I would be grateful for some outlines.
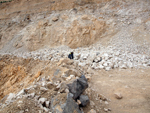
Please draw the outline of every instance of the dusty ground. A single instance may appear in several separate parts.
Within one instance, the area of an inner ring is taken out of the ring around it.
[[[150,99],[149,95],[150,91],[149,92],[150,87],[150,83],[149,82],[150,76],[149,74],[150,70],[148,69],[134,69],[130,70],[113,70],[109,72],[103,71],[98,72],[97,75],[94,75],[91,82],[92,86],[92,88],[98,92],[99,93],[101,93],[111,100],[109,103],[109,107],[112,108],[112,113],[149,113],[150,111],[149,107],[148,107],[150,104]],[[115,98],[115,93],[120,93],[123,97],[123,98],[119,100]]]

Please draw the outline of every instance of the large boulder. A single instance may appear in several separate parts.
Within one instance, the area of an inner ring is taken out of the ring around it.
[[[88,86],[87,80],[85,76],[83,74],[80,78],[75,80],[72,84],[68,84],[69,90],[73,95],[73,99],[75,99],[75,100],[79,98],[79,97],[85,90]]]
[[[82,105],[83,107],[87,105],[89,103],[89,99],[88,96],[84,95],[80,95],[79,99],[81,103],[81,107]]]
[[[73,99],[73,97],[72,99],[73,95],[69,93],[67,97],[66,107],[65,105],[63,112],[64,113],[82,113],[79,109],[79,107]]]

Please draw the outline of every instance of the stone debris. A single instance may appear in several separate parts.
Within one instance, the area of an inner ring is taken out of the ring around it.
[[[10,103],[16,96],[15,94],[11,93],[10,93],[7,98],[6,103]]]
[[[107,101],[107,99],[104,95],[100,94],[98,94],[98,96],[101,100],[106,101]]]
[[[48,109],[50,106],[50,102],[48,101],[46,101],[45,104]]]
[[[116,93],[114,94],[116,99],[122,99],[123,98],[121,94],[122,93]]]
[[[106,108],[103,109],[105,110],[103,111],[108,112],[108,109]]]
[[[39,103],[43,105],[47,100],[46,98],[40,98],[39,101]]]
[[[82,67],[89,66],[93,69],[99,70],[104,69],[107,71],[109,71],[116,68],[124,69],[131,68],[142,68],[150,66],[150,59],[147,55],[137,54],[130,52],[127,54],[123,53],[126,51],[117,51],[115,47],[111,49],[107,48],[102,51],[98,50],[100,51],[100,55],[96,56],[96,51],[92,50],[95,48],[91,49],[88,49],[87,47],[86,54],[81,53],[81,52],[83,48],[77,49],[74,50],[75,56],[74,60],[69,60],[67,57],[67,54],[69,54],[67,49],[62,50],[62,52],[58,52],[61,54],[56,53],[60,48],[46,49],[45,49],[38,51],[30,52],[30,56],[34,57],[33,58],[37,57],[37,59],[50,60],[49,55],[50,54],[51,54],[51,61],[59,60],[57,61],[60,61],[56,64],[59,66],[72,65],[75,63],[79,66]],[[78,76],[78,73],[68,70],[68,72],[64,73],[68,75],[67,76],[73,75]],[[23,53],[24,57],[28,58],[28,53]],[[18,53],[17,57],[23,57],[21,56],[23,55]],[[44,54],[48,57],[44,58],[43,59],[43,55]],[[48,54],[44,52],[48,50],[49,54],[47,55]],[[64,56],[63,56],[64,52],[66,55]],[[55,52],[50,52],[52,51],[54,51]],[[71,51],[71,50],[72,49],[68,50]],[[80,52],[80,53],[78,52],[79,50]],[[57,51],[56,50],[57,49],[58,49]],[[63,57],[61,57],[62,55]],[[111,50],[113,51],[110,51]],[[76,54],[77,53],[79,54]],[[90,54],[91,53],[93,54]],[[80,56],[82,57],[79,57]]]

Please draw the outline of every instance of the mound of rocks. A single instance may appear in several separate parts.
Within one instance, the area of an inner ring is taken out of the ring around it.
[[[69,83],[68,86],[65,82],[56,84],[56,83],[49,82],[44,78],[43,78],[38,82],[31,86],[25,89],[23,89],[19,92],[16,94],[11,93],[6,97],[4,103],[2,104],[1,102],[0,107],[3,112],[7,107],[8,106],[16,106],[18,111],[24,111],[24,112],[30,110],[30,107],[35,107],[31,109],[38,109],[42,112],[43,111],[47,113],[53,112],[62,113],[74,113],[74,112],[78,113],[82,113],[81,109],[79,108],[84,107],[89,103],[89,99],[88,96],[82,94],[88,86],[87,80],[85,76],[83,75],[79,78],[74,80],[73,83]],[[31,105],[29,104],[29,106],[23,104],[23,103],[34,103],[34,105]]]

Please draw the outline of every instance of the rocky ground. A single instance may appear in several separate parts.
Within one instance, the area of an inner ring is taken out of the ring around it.
[[[150,56],[150,1],[146,0],[136,0],[132,1],[124,0],[109,0],[105,1],[91,0],[74,0],[70,1],[66,0],[62,1],[49,1],[51,0],[37,1],[13,0],[12,2],[0,3],[0,8],[3,12],[0,12],[0,113],[22,113],[26,112],[31,113],[41,113],[45,112],[60,113],[101,113],[105,112],[120,113],[149,113],[150,111],[149,107],[150,103],[149,96],[149,82]],[[74,52],[74,59],[70,61],[67,57],[70,52]]]

